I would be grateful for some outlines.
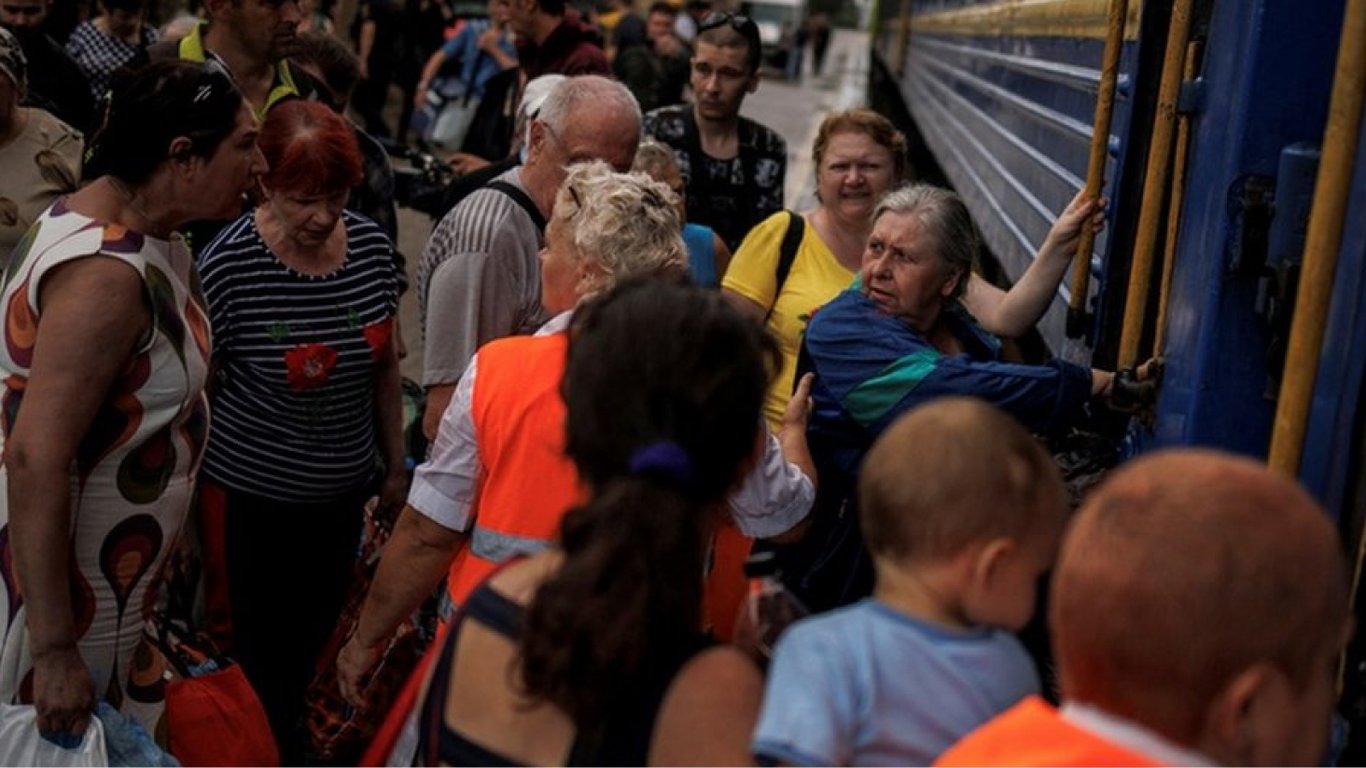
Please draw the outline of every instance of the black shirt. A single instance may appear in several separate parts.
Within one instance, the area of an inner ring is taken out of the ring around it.
[[[645,116],[643,127],[645,133],[670,146],[676,154],[687,189],[687,221],[708,226],[717,232],[733,252],[752,227],[783,208],[786,155],[786,141],[771,129],[743,117],[739,118],[739,149],[736,157],[724,160],[715,159],[702,153],[692,104],[683,104],[654,110]]]

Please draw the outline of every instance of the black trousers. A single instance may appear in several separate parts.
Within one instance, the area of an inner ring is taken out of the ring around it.
[[[368,487],[317,503],[285,502],[228,489],[226,511],[227,568],[235,657],[263,703],[285,765],[298,765],[303,761],[303,742],[299,726],[305,689],[314,676],[320,651],[335,628],[352,576],[364,505],[371,493]]]

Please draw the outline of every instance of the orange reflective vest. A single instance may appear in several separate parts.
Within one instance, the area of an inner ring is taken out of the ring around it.
[[[1036,695],[1026,699],[969,734],[939,757],[935,766],[1161,766],[1150,757],[1104,739],[1063,719],[1057,710]]]
[[[561,518],[571,508],[587,499],[586,489],[580,485],[576,470],[564,451],[566,410],[559,389],[566,363],[568,335],[563,332],[550,335],[509,337],[492,342],[480,348],[471,411],[482,468],[474,499],[474,524],[469,537],[452,561],[447,582],[451,598],[457,606],[501,563],[515,556],[533,555],[550,547],[557,537]],[[742,567],[752,542],[728,521],[716,531],[711,572],[707,576],[704,594],[704,626],[722,641],[729,641],[746,586]]]
[[[479,349],[471,412],[483,472],[476,487],[474,527],[450,566],[448,592],[457,605],[502,562],[515,556],[535,554],[550,547],[557,537],[560,521],[567,510],[586,498],[573,465],[564,453],[566,409],[558,389],[565,369],[568,338],[567,334],[509,337],[492,342]]]

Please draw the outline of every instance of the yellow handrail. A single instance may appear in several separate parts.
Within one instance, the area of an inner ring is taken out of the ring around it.
[[[1153,262],[1163,199],[1166,193],[1178,96],[1183,69],[1182,65],[1189,37],[1192,0],[1176,0],[1173,5],[1160,82],[1157,110],[1151,135],[1136,240],[1127,288],[1118,360],[1119,368],[1129,368],[1138,362],[1139,345],[1146,314]]]
[[[1345,9],[1332,94],[1307,233],[1302,266],[1285,365],[1285,374],[1279,395],[1268,462],[1272,468],[1292,477],[1298,475],[1311,400],[1315,383],[1343,230],[1362,117],[1363,96],[1366,89],[1366,0],[1349,0]]]
[[[1158,314],[1152,356],[1161,356],[1164,351],[1167,314],[1174,268],[1175,252],[1179,230],[1180,214],[1183,204],[1190,135],[1190,115],[1181,113],[1178,118],[1171,194],[1167,217],[1166,237],[1163,258]],[[1193,81],[1197,74],[1201,45],[1199,41],[1192,41],[1187,45],[1183,77],[1186,82]]]
[[[1099,198],[1103,184],[1120,56],[1124,42],[1124,34],[1128,11],[1128,0],[1110,0],[1107,21],[1107,32],[1093,124],[1093,134],[1089,154],[1087,180],[1084,188],[1087,200]],[[1084,316],[1088,296],[1094,233],[1089,227],[1083,227],[1073,266],[1070,302],[1071,313],[1077,317]]]

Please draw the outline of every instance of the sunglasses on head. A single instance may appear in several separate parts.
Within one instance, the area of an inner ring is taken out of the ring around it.
[[[236,81],[226,66],[216,55],[211,54],[206,57],[202,65],[202,71],[205,76],[197,89],[192,101],[198,103],[205,101],[212,97],[218,92],[237,89]]]
[[[745,40],[747,51],[747,62],[751,69],[758,69],[762,55],[762,46],[759,29],[754,21],[746,16],[738,15],[723,11],[718,11],[710,14],[704,19],[698,27],[698,35],[702,34],[712,30],[728,26]]]
[[[728,25],[737,32],[748,35],[752,33],[757,34],[757,27],[751,19],[745,16],[723,11],[716,11],[705,17],[698,27],[698,31],[702,32]]]

